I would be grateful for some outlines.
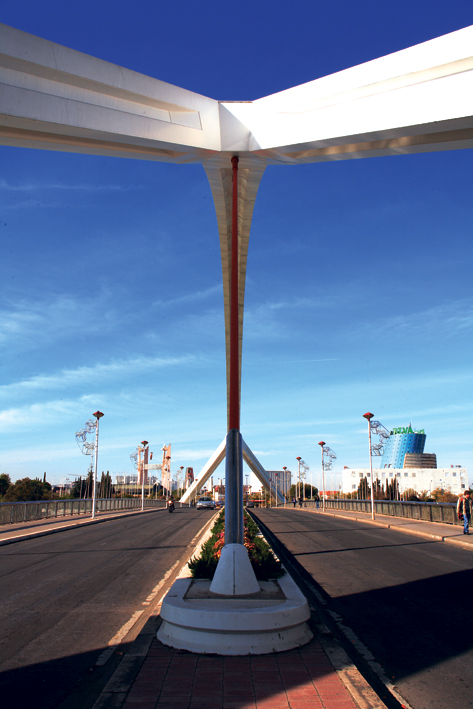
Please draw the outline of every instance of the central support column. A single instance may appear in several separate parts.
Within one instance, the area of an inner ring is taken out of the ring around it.
[[[239,260],[238,227],[238,166],[239,158],[235,156],[232,159],[232,224],[231,247],[231,278],[230,301],[230,379],[229,402],[229,431],[233,429],[240,431],[240,390],[239,363]]]
[[[231,245],[231,276],[230,299],[230,376],[229,399],[229,419],[226,445],[225,544],[243,544],[243,469],[242,442],[240,430],[240,372],[239,349],[239,250],[238,227],[238,168],[239,158],[235,156],[231,158],[232,168],[232,222]]]
[[[231,161],[233,182],[232,189],[231,279],[230,290],[230,345],[229,428],[226,441],[225,510],[225,544],[210,588],[211,592],[229,596],[257,594],[260,589],[251,565],[244,542],[243,483],[243,466],[242,439],[240,431],[240,369],[239,346],[239,250],[238,227],[238,157],[234,156]]]

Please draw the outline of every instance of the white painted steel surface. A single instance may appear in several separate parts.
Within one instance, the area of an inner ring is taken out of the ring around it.
[[[227,389],[229,377],[229,247],[231,236],[231,156],[239,156],[239,288],[240,360],[247,251],[253,208],[261,177],[267,164],[295,164],[465,148],[473,148],[473,25],[446,35],[323,78],[254,101],[220,102],[0,24],[0,144],[176,163],[203,163],[211,186],[217,214],[222,260],[227,362]]]

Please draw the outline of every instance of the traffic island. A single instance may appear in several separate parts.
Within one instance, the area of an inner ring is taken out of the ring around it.
[[[307,624],[310,617],[308,602],[287,572],[277,580],[258,581],[259,591],[250,595],[225,595],[211,592],[211,580],[193,579],[189,577],[177,579],[163,601],[161,612],[163,622],[157,634],[158,639],[167,646],[196,653],[225,655],[254,655],[286,651],[306,644],[314,637]]]

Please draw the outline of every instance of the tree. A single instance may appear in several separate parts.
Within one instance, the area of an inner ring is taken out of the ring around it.
[[[0,497],[4,496],[8,490],[11,485],[11,480],[9,475],[5,473],[1,474],[0,475]]]
[[[4,497],[4,501],[8,502],[13,501],[35,501],[52,498],[52,489],[50,484],[37,479],[32,480],[27,477],[17,481],[12,485],[9,488]]]
[[[393,478],[391,482],[386,479],[386,494],[385,499],[392,500],[398,500],[398,482],[397,478]]]
[[[363,500],[368,500],[371,494],[371,488],[369,484],[366,476],[361,479],[357,491],[358,495],[358,499]]]
[[[385,499],[385,495],[383,490],[383,486],[378,478],[374,481],[373,495],[375,500],[380,500]]]
[[[453,503],[457,501],[458,497],[449,491],[439,487],[434,489],[431,494],[433,499],[437,502],[448,502]]]

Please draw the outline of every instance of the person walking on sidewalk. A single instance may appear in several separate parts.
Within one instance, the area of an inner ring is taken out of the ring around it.
[[[294,508],[296,507],[296,499],[294,496],[292,500]]]
[[[464,490],[463,496],[459,498],[457,505],[457,513],[460,520],[463,515],[464,527],[463,533],[469,535],[469,529],[471,514],[471,507],[470,490]]]

